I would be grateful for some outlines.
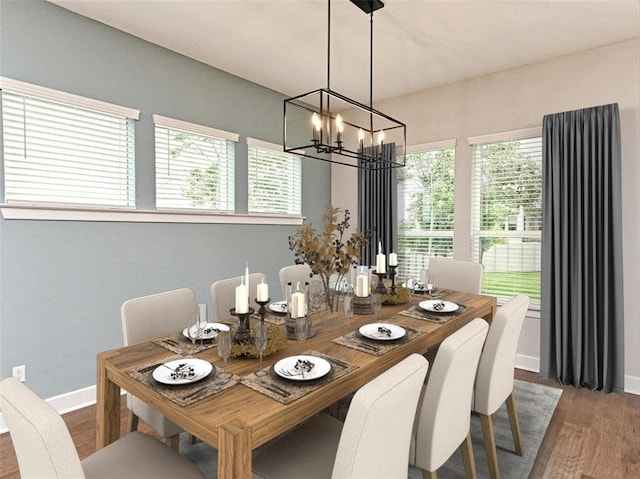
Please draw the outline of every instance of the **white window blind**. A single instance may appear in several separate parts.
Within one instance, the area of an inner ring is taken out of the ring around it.
[[[444,142],[439,144],[421,145],[422,151],[416,151],[414,146],[407,155],[406,167],[398,171],[398,251],[399,271],[401,275],[418,278],[421,270],[428,267],[429,259],[434,256],[452,256],[453,243],[454,185],[454,163],[455,151],[453,142]]]
[[[134,120],[138,115],[138,111],[86,99],[60,92],[2,78],[2,115],[4,162],[5,202],[40,205],[127,207],[135,207]]]
[[[211,210],[229,212],[234,210],[235,198],[234,181],[235,159],[235,147],[239,135],[203,126],[154,115],[155,130],[156,194],[156,208]]]
[[[523,138],[518,134],[515,139],[473,144],[472,213],[473,260],[481,262],[484,268],[482,292],[496,296],[501,300],[506,300],[520,293],[530,295],[533,305],[539,306],[540,294],[542,195],[542,155],[541,136]]]
[[[301,157],[283,152],[281,146],[250,138],[247,138],[248,150],[248,207],[249,213],[262,213],[300,216],[302,212],[301,171]]]

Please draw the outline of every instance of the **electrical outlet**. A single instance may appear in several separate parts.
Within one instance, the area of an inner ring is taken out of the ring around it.
[[[19,366],[13,367],[12,372],[12,376],[18,379],[19,381],[24,382],[26,378],[26,367],[25,365],[21,365]]]

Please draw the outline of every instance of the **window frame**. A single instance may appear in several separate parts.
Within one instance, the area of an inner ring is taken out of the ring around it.
[[[542,141],[542,127],[537,127],[529,128],[486,135],[477,136],[468,138],[468,143],[471,149],[471,171],[470,186],[471,190],[470,219],[470,231],[471,253],[473,261],[481,262],[481,249],[480,241],[485,238],[528,238],[542,240],[542,230],[504,231],[481,230],[481,193],[480,188],[476,183],[476,179],[481,170],[482,165],[477,163],[476,154],[476,149],[484,145],[538,138]],[[529,310],[535,316],[540,310],[541,299],[532,298],[530,303]],[[507,300],[498,296],[499,305]],[[483,290],[482,294],[495,294]],[[542,169],[541,171],[540,181],[542,184]],[[542,156],[542,144],[539,152]]]
[[[302,162],[302,157],[295,154],[301,152],[284,152],[281,145],[276,144],[253,138],[246,137],[247,149],[247,209],[250,214],[280,215],[292,217],[301,217],[302,213],[302,204],[303,198],[302,189],[303,185],[302,178],[303,173]],[[299,181],[297,187],[296,185],[298,197],[296,201],[298,208],[297,212],[287,213],[280,213],[257,211],[251,210],[251,160],[252,156],[251,152],[251,148],[262,150],[282,155],[284,160],[291,161],[297,161],[297,170],[296,174]]]

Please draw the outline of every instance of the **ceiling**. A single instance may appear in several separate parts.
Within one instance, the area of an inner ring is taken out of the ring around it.
[[[637,37],[640,33],[639,0],[530,0],[474,1],[384,0],[385,6],[374,14],[374,100],[380,101],[440,85],[519,67],[524,65]],[[327,0],[47,0],[55,4],[161,46],[282,93],[294,95],[327,86]],[[331,5],[331,89],[368,104],[369,98],[369,17],[347,0],[332,0]]]

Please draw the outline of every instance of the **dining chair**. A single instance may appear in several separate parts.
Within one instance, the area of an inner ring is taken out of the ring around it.
[[[429,365],[422,355],[412,354],[365,385],[355,393],[344,423],[326,414],[318,415],[259,452],[253,460],[253,477],[257,479],[312,479],[319,478],[348,479],[365,478],[406,479],[408,472],[407,461],[411,431],[421,387]]]
[[[483,271],[482,264],[474,262],[442,257],[431,257],[429,264],[429,275],[435,275],[435,283],[436,287],[477,294],[481,294]]]
[[[195,296],[191,289],[184,288],[131,299],[124,302],[121,308],[121,317],[124,345],[126,346],[183,330],[189,324],[193,324],[197,307]],[[182,430],[149,405],[132,395],[127,393],[127,404],[129,409],[128,424],[128,432],[136,431],[140,418],[163,438],[171,448],[178,450],[179,444],[179,434]]]
[[[119,479],[152,477],[158,479],[195,479],[204,477],[192,463],[178,454],[156,439],[139,432],[132,432],[81,461],[65,422],[55,409],[39,397],[25,385],[15,378],[9,377],[0,381],[0,409],[8,426],[18,463],[21,479],[61,478],[68,479],[82,478]]]
[[[409,462],[422,470],[423,479],[436,479],[438,470],[450,457],[460,447],[467,479],[476,478],[476,471],[470,434],[470,420],[473,386],[482,349],[488,330],[488,324],[482,318],[477,318],[446,338],[441,344],[431,368],[429,379],[423,387],[417,410],[409,457]]]
[[[291,282],[294,286],[298,282],[302,283],[309,282],[313,274],[309,265],[307,264],[296,264],[283,267],[279,270],[279,279],[281,287],[283,300],[287,300],[287,283]]]
[[[479,415],[482,427],[485,450],[489,467],[490,477],[494,479],[499,478],[495,435],[493,425],[494,414],[506,402],[507,410],[516,454],[523,456],[523,448],[515,401],[513,393],[515,360],[517,347],[522,327],[530,302],[530,298],[523,294],[519,294],[500,307],[494,317],[491,323],[476,375],[474,395],[472,410]]]
[[[243,276],[239,276],[233,278],[225,279],[214,282],[211,286],[212,307],[215,321],[219,321],[230,316],[230,309],[235,308],[235,289],[241,282]],[[249,304],[257,311],[259,307],[255,302],[257,284],[266,281],[266,276],[262,273],[253,273],[249,275]]]

